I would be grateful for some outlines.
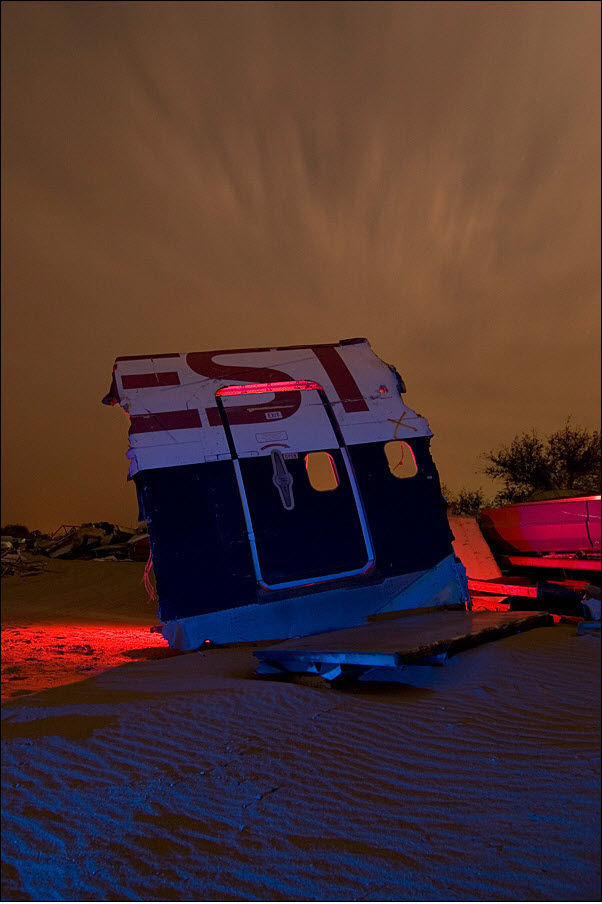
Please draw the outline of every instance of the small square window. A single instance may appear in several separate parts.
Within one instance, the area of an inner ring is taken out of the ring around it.
[[[400,479],[409,478],[413,477],[418,473],[418,469],[413,451],[407,442],[399,440],[394,440],[386,443],[384,449],[391,474]]]
[[[332,456],[327,452],[321,451],[307,453],[305,456],[305,465],[310,483],[312,488],[320,492],[331,491],[335,489],[339,486],[339,480],[335,464]]]

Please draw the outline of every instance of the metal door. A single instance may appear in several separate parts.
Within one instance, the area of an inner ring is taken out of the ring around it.
[[[366,572],[374,565],[374,554],[365,512],[347,449],[332,409],[321,386],[308,380],[224,387],[217,392],[216,398],[233,461],[257,580],[261,587],[268,590],[283,590],[355,576]],[[262,417],[270,418],[265,425],[272,429],[271,433],[257,432],[257,423],[244,422],[236,412],[235,397],[262,394],[275,391],[279,400],[284,392],[297,393],[295,413],[280,421],[261,404]],[[336,479],[336,486],[323,492],[313,486],[306,466],[315,454],[328,454]],[[292,428],[294,441],[284,442]],[[273,427],[286,427],[286,430],[274,431]],[[275,441],[263,443],[263,438]]]

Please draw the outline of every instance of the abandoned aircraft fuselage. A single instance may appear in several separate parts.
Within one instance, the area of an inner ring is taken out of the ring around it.
[[[463,569],[455,559],[439,479],[429,449],[431,433],[427,421],[403,403],[404,384],[395,370],[376,356],[365,338],[332,344],[116,358],[111,389],[103,402],[121,405],[130,416],[130,475],[137,487],[141,518],[147,520],[164,634],[173,646],[191,650],[207,639],[220,642],[288,637],[358,624],[374,613],[466,602],[467,595]]]

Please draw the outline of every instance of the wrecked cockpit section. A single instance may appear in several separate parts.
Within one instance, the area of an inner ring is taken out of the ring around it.
[[[464,571],[455,558],[438,475],[430,453],[430,431],[427,421],[403,403],[404,384],[396,369],[378,359],[365,338],[330,344],[117,358],[106,404],[119,403],[130,417],[130,477],[136,484],[142,517],[147,521],[164,634],[173,646],[190,650],[209,638],[216,642],[282,638],[360,624],[369,614],[425,606],[465,604],[467,595]]]

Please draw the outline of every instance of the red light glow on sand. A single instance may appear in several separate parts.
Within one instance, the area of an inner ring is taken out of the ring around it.
[[[150,626],[97,624],[56,624],[13,625],[2,629],[2,700],[75,682],[136,660],[156,659],[176,655],[176,651],[171,650],[161,634],[150,632]]]

